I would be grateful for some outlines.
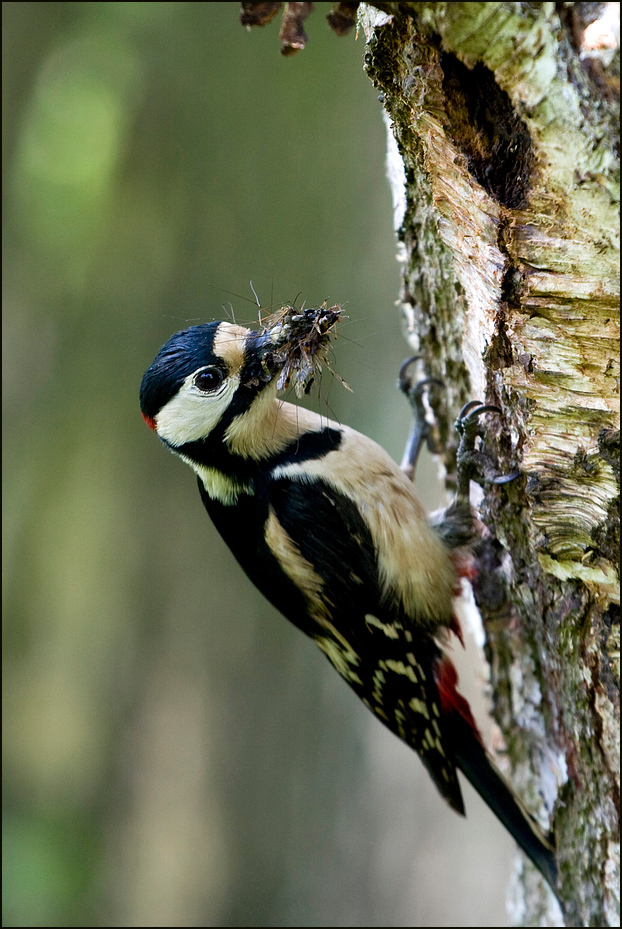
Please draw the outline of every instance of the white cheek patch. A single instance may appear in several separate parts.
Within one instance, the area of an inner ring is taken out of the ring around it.
[[[227,410],[238,387],[240,380],[237,374],[226,379],[218,390],[211,393],[204,393],[194,386],[195,371],[186,380],[176,395],[161,409],[156,418],[156,433],[172,447],[179,447],[189,442],[197,441],[208,436]]]

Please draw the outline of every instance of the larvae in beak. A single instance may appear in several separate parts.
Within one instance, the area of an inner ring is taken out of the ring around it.
[[[323,363],[330,368],[327,362],[328,349],[336,324],[343,316],[341,304],[328,307],[326,299],[319,307],[297,308],[289,303],[263,321],[261,333],[264,341],[265,361],[269,371],[279,371],[277,385],[278,390],[293,386],[298,397],[310,391],[316,371],[321,371]]]

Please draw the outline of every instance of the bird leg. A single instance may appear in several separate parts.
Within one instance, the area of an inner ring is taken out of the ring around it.
[[[426,395],[432,385],[443,386],[443,382],[436,378],[430,377],[417,380],[411,376],[409,369],[414,362],[420,360],[421,356],[413,356],[403,362],[399,370],[398,383],[398,388],[408,398],[412,411],[412,422],[401,463],[401,467],[408,477],[413,481],[416,466],[423,443],[426,443],[431,453],[438,453],[440,444],[438,432],[431,407]]]
[[[506,475],[496,475],[494,464],[482,449],[475,447],[476,439],[483,435],[484,429],[480,417],[487,412],[501,414],[500,408],[494,405],[484,404],[479,401],[469,401],[461,410],[455,425],[460,438],[457,454],[457,473],[458,477],[457,498],[468,503],[470,483],[471,479],[482,486],[487,483],[504,484],[516,478],[519,473],[518,469]]]
[[[472,544],[477,536],[476,526],[470,500],[470,483],[472,479],[481,486],[488,483],[499,484],[507,483],[518,476],[519,471],[514,471],[507,475],[496,475],[494,463],[482,448],[476,448],[476,440],[483,435],[484,427],[480,419],[484,413],[502,413],[497,406],[485,404],[478,401],[470,401],[462,409],[456,422],[456,428],[460,438],[457,454],[457,491],[455,499],[439,518],[432,517],[432,523],[448,548],[453,549]]]
[[[447,546],[452,549],[469,544],[474,540],[474,521],[470,503],[470,483],[472,479],[481,486],[488,483],[499,484],[507,483],[519,475],[517,470],[505,475],[498,475],[495,470],[495,464],[481,447],[476,447],[477,440],[486,431],[481,417],[487,413],[501,414],[500,407],[471,400],[461,410],[455,425],[459,436],[457,455],[457,491],[455,499],[447,509],[431,516],[431,522]],[[438,378],[425,378],[417,380],[412,374],[412,364],[422,356],[412,356],[401,365],[398,380],[398,387],[406,396],[411,406],[413,418],[401,465],[402,469],[412,481],[419,454],[424,442],[432,454],[440,452],[440,442],[429,399],[429,387],[444,385]]]

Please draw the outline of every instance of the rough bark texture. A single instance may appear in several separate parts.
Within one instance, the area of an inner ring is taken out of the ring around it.
[[[427,374],[444,378],[446,404],[440,413],[442,438],[452,442],[452,423],[461,404],[474,397],[501,406],[504,417],[491,424],[485,440],[503,472],[520,467],[520,477],[507,485],[486,487],[480,513],[488,529],[480,547],[476,596],[486,624],[495,714],[506,741],[511,780],[534,811],[555,830],[567,925],[618,926],[619,729],[618,494],[618,267],[618,114],[612,64],[581,56],[583,30],[604,4],[488,3],[380,4],[361,8],[361,18],[367,37],[366,70],[383,95],[390,126],[389,161],[403,274],[403,309],[409,341],[425,357]],[[523,861],[514,895],[512,921],[526,925],[559,925],[556,905],[529,865]]]

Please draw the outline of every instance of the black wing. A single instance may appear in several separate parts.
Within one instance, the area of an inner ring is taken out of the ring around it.
[[[463,813],[464,809],[452,751],[444,731],[444,720],[434,674],[441,655],[434,641],[426,636],[415,637],[407,617],[383,597],[373,542],[369,529],[356,506],[350,499],[322,481],[301,482],[284,479],[273,482],[270,493],[270,508],[274,539],[281,539],[283,550],[275,555],[285,571],[298,572],[298,582],[307,585],[305,627],[339,672],[365,703],[388,727],[419,754],[440,792],[457,811]],[[295,624],[301,626],[300,616],[286,605],[278,607]],[[298,567],[292,565],[292,554],[300,559]]]

